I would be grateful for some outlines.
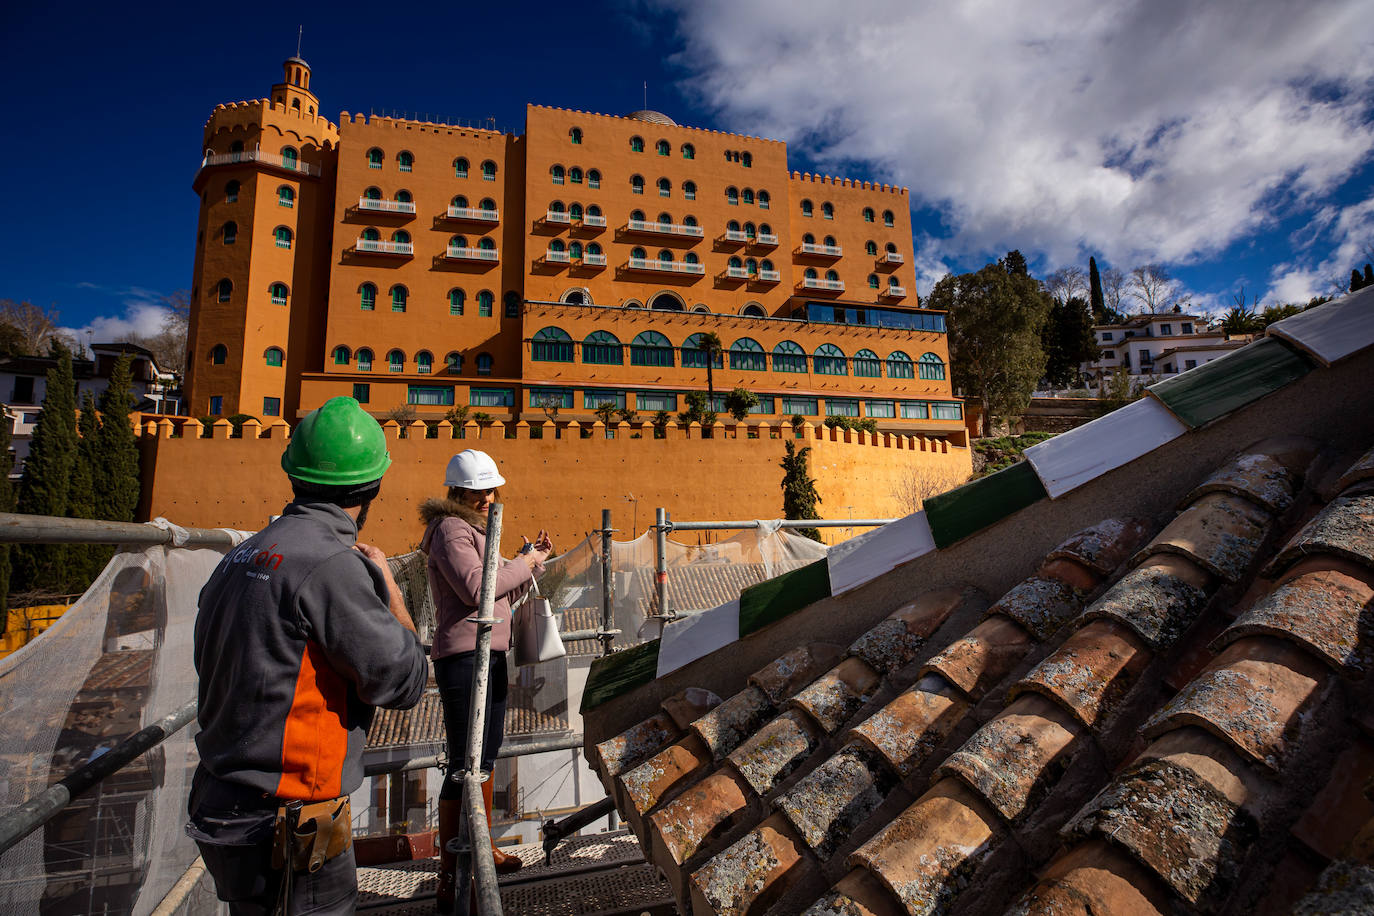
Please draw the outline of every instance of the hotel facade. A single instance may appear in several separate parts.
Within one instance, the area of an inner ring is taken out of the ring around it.
[[[307,63],[292,57],[269,98],[216,106],[204,130],[204,157],[193,186],[201,197],[188,348],[187,397],[191,414],[295,418],[335,395],[353,395],[378,417],[409,403],[426,420],[466,404],[499,420],[591,420],[604,403],[637,411],[640,419],[685,409],[684,393],[707,388],[707,357],[700,336],[715,333],[723,346],[710,367],[717,398],[739,386],[758,394],[757,419],[777,424],[799,414],[814,422],[831,415],[874,418],[882,430],[965,442],[961,403],[951,395],[944,312],[920,309],[915,285],[908,193],[903,187],[790,172],[785,143],[677,125],[663,114],[645,110],[621,117],[530,105],[523,134],[343,112],[336,124],[322,117]]]

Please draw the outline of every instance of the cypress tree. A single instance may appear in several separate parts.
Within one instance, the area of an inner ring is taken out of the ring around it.
[[[1362,288],[1374,285],[1374,264],[1367,262],[1364,266],[1364,270]]]
[[[822,500],[815,486],[815,480],[809,476],[808,456],[811,449],[806,446],[797,451],[793,441],[787,440],[785,444],[785,456],[780,465],[785,473],[782,481],[784,517],[788,519],[818,519],[817,506]],[[817,541],[821,540],[819,530],[814,528],[797,529],[797,533]]]
[[[1352,270],[1349,288],[1349,292],[1355,292],[1364,286],[1362,277],[1358,269]]]
[[[98,434],[97,461],[94,466],[96,518],[116,521],[134,521],[140,497],[139,454],[130,419],[133,403],[130,355],[122,354],[114,365],[108,386],[99,399],[100,426]]]
[[[77,424],[78,440],[72,475],[67,515],[74,518],[100,518],[96,508],[100,490],[99,423],[94,396],[89,391],[82,394]],[[68,546],[67,582],[64,590],[69,593],[83,592],[99,573],[113,553],[113,548],[107,545],[80,544]]]
[[[12,433],[11,418],[0,408],[0,512],[14,512],[14,489],[9,478],[13,465],[13,458],[10,452]],[[8,615],[8,594],[11,576],[10,544],[0,544],[0,635],[7,631]]]
[[[59,344],[52,349],[59,363],[47,372],[46,391],[30,445],[30,453],[24,468],[17,505],[19,513],[64,517],[68,514],[72,478],[77,456],[75,389],[71,352]],[[16,590],[39,590],[61,594],[65,587],[68,549],[63,545],[25,545],[15,549]]]
[[[1089,273],[1090,285],[1090,307],[1093,320],[1099,323],[1106,323],[1106,310],[1100,274],[1094,257],[1090,257],[1090,269]]]

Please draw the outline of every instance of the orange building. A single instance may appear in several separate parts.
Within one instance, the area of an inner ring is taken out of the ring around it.
[[[699,335],[715,333],[723,346],[709,370],[717,393],[744,387],[758,395],[760,418],[874,417],[882,430],[965,440],[961,404],[950,395],[944,313],[920,309],[916,293],[907,189],[792,172],[782,142],[680,126],[655,111],[619,117],[529,105],[524,135],[344,112],[336,126],[320,116],[306,63],[293,57],[269,99],[217,106],[205,128],[205,159],[193,185],[202,198],[192,303],[187,390],[191,413],[294,417],[336,394],[352,394],[379,416],[407,403],[432,420],[463,404],[499,419],[588,419],[605,402],[646,415],[685,409],[684,393],[707,388],[707,357]]]

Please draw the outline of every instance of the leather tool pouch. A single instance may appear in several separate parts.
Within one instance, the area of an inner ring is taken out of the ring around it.
[[[272,853],[273,869],[281,869],[289,859],[292,871],[315,872],[326,863],[351,848],[351,822],[349,797],[341,797],[318,802],[280,807],[277,812]]]

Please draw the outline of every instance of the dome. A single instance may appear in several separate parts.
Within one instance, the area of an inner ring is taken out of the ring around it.
[[[652,110],[641,110],[630,113],[627,117],[631,119],[644,121],[669,126],[677,126],[675,121],[666,115],[660,112]]]
[[[303,59],[298,56],[292,56],[285,61],[286,65],[295,64],[299,64],[309,69],[309,64]]]

